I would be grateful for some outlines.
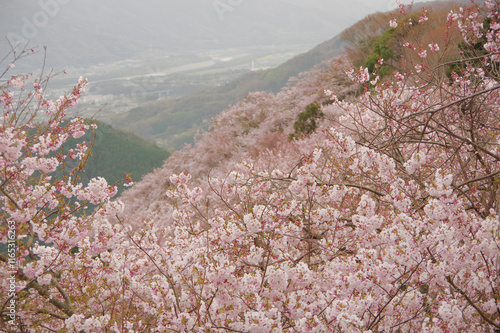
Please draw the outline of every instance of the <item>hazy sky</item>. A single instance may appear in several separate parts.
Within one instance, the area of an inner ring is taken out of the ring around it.
[[[396,0],[208,0],[92,0],[79,1],[75,0],[0,0],[0,52],[5,55],[10,49],[7,39],[13,44],[47,45],[53,54],[49,58],[58,63],[78,63],[86,59],[106,61],[132,55],[152,46],[172,50],[195,48],[201,49],[219,45],[228,46],[286,43],[306,44],[310,47],[333,37],[344,29],[371,13],[397,9]],[[412,0],[403,0],[406,5]],[[297,11],[297,6],[305,9]],[[295,5],[287,8],[286,4]]]
[[[395,0],[349,0],[345,1],[333,0],[310,0],[306,1],[302,0],[283,0],[286,2],[301,6],[313,7],[322,8],[334,8],[339,7],[343,9],[350,7],[352,8],[353,15],[360,16],[355,13],[357,11],[361,13],[361,16],[374,12],[379,11],[385,11],[395,9],[397,6]],[[409,0],[403,0],[402,2],[405,4],[409,4],[413,1]]]

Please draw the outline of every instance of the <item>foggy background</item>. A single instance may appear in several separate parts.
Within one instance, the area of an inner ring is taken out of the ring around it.
[[[337,35],[370,13],[391,11],[397,8],[395,0],[119,0],[0,0],[0,70],[7,68],[13,59],[12,48],[17,51],[34,49],[35,53],[16,62],[4,79],[10,75],[31,72],[37,76],[43,67],[43,76],[51,76],[45,94],[48,99],[55,99],[69,92],[81,76],[88,78],[89,86],[72,114],[96,119],[150,141],[169,151],[173,151],[193,142],[196,132],[209,129],[210,119],[252,91],[278,92],[292,78],[322,62],[340,54],[345,43]]]
[[[177,54],[185,52],[241,47],[297,45],[303,51],[334,36],[369,13],[394,9],[396,5],[394,0],[351,0],[347,1],[325,0],[150,0],[143,1],[119,0],[40,0],[34,1],[0,0],[0,52],[2,56],[8,53],[12,45],[34,47],[47,46],[47,66],[60,69],[72,66],[87,66],[99,63],[113,62],[158,51],[167,54]],[[26,65],[28,70],[40,67],[41,58],[32,57],[18,66]]]

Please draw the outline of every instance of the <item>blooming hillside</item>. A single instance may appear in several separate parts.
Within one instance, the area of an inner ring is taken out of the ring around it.
[[[499,206],[500,142],[499,91],[500,3],[487,0],[483,6],[474,5],[450,12],[443,21],[443,37],[421,44],[411,38],[414,27],[425,27],[431,14],[424,9],[410,15],[402,4],[399,15],[388,21],[384,38],[373,41],[371,55],[392,50],[393,38],[404,38],[402,48],[387,61],[381,59],[353,69],[346,55],[331,60],[293,81],[278,94],[253,93],[214,119],[210,132],[200,134],[195,145],[172,154],[162,168],[147,176],[115,201],[109,200],[115,190],[98,178],[85,187],[65,178],[57,183],[47,176],[63,158],[52,160],[44,155],[59,147],[57,137],[77,136],[87,126],[78,119],[59,132],[51,130],[59,125],[48,126],[40,136],[30,139],[6,113],[1,139],[2,159],[3,243],[16,243],[18,265],[11,281],[12,262],[6,254],[0,257],[5,268],[2,299],[5,305],[14,304],[14,320],[6,305],[3,311],[4,324],[41,331],[84,332],[490,332],[500,331],[500,229]],[[65,208],[66,197],[101,204],[91,216],[75,216],[71,208]],[[4,88],[3,100],[7,110],[14,110],[12,95]],[[48,114],[54,106],[37,95]],[[65,108],[64,100],[55,103],[57,111]],[[462,37],[459,45],[452,37],[455,32]],[[450,60],[448,55],[461,53],[461,58]],[[79,95],[83,80],[72,96]],[[406,64],[398,55],[408,54]],[[18,240],[10,242],[14,229]],[[36,169],[41,175],[30,179]],[[21,184],[29,178],[34,185]],[[17,86],[15,77],[8,84]]]

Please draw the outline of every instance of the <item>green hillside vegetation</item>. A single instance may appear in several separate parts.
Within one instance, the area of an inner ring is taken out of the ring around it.
[[[144,175],[153,171],[154,169],[162,166],[164,160],[169,157],[169,153],[155,145],[133,134],[120,130],[115,129],[111,126],[101,122],[97,122],[98,127],[92,153],[88,160],[85,168],[81,175],[81,182],[86,183],[92,178],[99,176],[104,177],[108,183],[113,184],[124,179],[124,174],[131,174],[133,181],[139,181]],[[76,143],[84,141],[89,142],[92,134],[88,133],[80,139],[72,139],[67,143],[67,147],[74,147]],[[124,189],[120,185],[118,189]],[[70,165],[66,167],[74,167]]]
[[[317,120],[322,118],[325,115],[321,112],[321,108],[319,104],[315,102],[308,105],[305,111],[299,114],[297,120],[294,124],[294,134],[291,134],[289,138],[292,139],[299,139],[301,136],[308,135],[316,131],[317,127]]]
[[[417,41],[422,45],[426,45],[437,40],[447,32],[447,12],[459,10],[459,3],[469,3],[462,0],[458,1],[428,2],[415,4],[412,9],[403,14],[398,14],[397,12],[375,13],[368,16],[342,32],[341,37],[347,43],[346,52],[354,67],[365,66],[372,74],[380,58],[384,60],[384,64],[377,69],[377,74],[382,78],[394,71],[405,72],[415,70],[414,66],[421,61],[414,50],[402,45],[407,41]],[[461,40],[461,36],[455,31],[448,31],[447,41],[441,43],[442,51],[441,55],[442,59],[438,59],[430,53],[426,60],[431,67],[441,61],[452,61],[462,58],[453,45]],[[422,25],[418,22],[422,14],[421,11],[424,7],[427,11],[428,21]],[[397,28],[389,28],[390,19],[397,19]]]
[[[337,36],[317,46],[311,50],[295,57],[276,68],[246,73],[237,79],[223,86],[205,90],[173,100],[161,101],[144,105],[133,109],[110,120],[111,124],[118,128],[124,129],[146,139],[153,141],[162,147],[170,151],[182,148],[184,144],[193,142],[194,135],[201,129],[207,129],[211,118],[234,104],[248,93],[254,91],[278,92],[285,86],[290,78],[298,76],[300,73],[311,69],[315,66],[340,54],[345,43]]]
[[[371,44],[368,40],[366,43],[371,48],[371,53],[365,60],[363,66],[368,68],[369,72],[373,73],[380,59],[384,59],[384,64],[378,69],[377,73],[381,78],[389,74],[393,71],[395,66],[402,58],[402,51],[401,46],[407,34],[416,26],[417,28],[420,11],[398,20],[398,28],[389,28],[377,38],[371,40]],[[404,30],[402,26],[407,26]]]
[[[386,61],[394,57],[394,53],[389,43],[391,42],[394,36],[396,30],[395,28],[391,28],[385,32],[378,38],[374,41],[372,46],[373,50],[372,52],[365,61],[364,67],[367,67],[371,74],[375,69],[375,65],[378,63],[379,59],[384,59]],[[391,69],[388,65],[383,65],[379,71],[379,75],[382,76],[390,73]]]
[[[98,129],[97,129],[93,148],[83,171],[79,173],[80,180],[83,184],[87,184],[90,179],[97,177],[104,177],[110,185],[124,180],[125,174],[129,174],[134,181],[138,181],[145,175],[162,166],[164,161],[169,157],[169,153],[155,145],[133,134],[120,130],[115,129],[109,125],[101,122],[97,122]],[[85,135],[77,139],[72,138],[63,144],[63,148],[66,150],[73,148],[79,143],[91,141],[92,134],[89,129]],[[77,166],[76,160],[73,162],[68,162],[65,166],[65,172],[68,172]],[[88,215],[96,206],[88,202],[87,207],[81,212]],[[6,244],[0,244],[0,253],[6,253]],[[118,196],[125,188],[122,186],[118,186]],[[60,173],[57,177],[61,177]]]

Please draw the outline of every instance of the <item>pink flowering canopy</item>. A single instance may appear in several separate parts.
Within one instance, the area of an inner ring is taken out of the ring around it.
[[[174,153],[163,166],[112,201],[116,189],[100,177],[82,185],[77,178],[92,144],[81,144],[65,152],[60,147],[69,137],[79,137],[92,126],[77,117],[65,122],[67,110],[74,106],[87,83],[82,78],[71,94],[54,102],[44,99],[44,82],[36,78],[33,90],[26,89],[29,76],[13,76],[0,88],[4,112],[0,142],[2,218],[1,241],[5,245],[16,230],[16,267],[11,269],[8,255],[1,254],[2,317],[5,328],[10,326],[7,307],[15,299],[16,315],[12,327],[41,332],[496,332],[500,330],[500,220],[498,214],[500,202],[500,79],[498,51],[500,35],[500,3],[487,0],[483,7],[473,5],[448,15],[447,29],[458,29],[463,39],[464,59],[435,65],[429,58],[443,56],[452,45],[439,40],[419,46],[416,40],[405,45],[415,56],[409,71],[397,71],[382,78],[377,75],[383,59],[372,73],[365,67],[353,69],[345,55],[327,62],[293,80],[279,94],[250,93],[244,100],[213,119],[211,131],[199,135],[196,145]],[[298,133],[296,124],[312,104],[322,109],[314,119],[314,132]],[[387,28],[406,29],[404,6],[400,5],[402,19],[387,21]],[[423,10],[414,22],[425,26],[431,13]],[[66,159],[82,160],[75,170],[64,170]],[[15,294],[9,293],[11,274],[16,278]],[[44,122],[36,122],[35,113],[45,113]],[[82,209],[88,204],[97,205],[91,214]]]

